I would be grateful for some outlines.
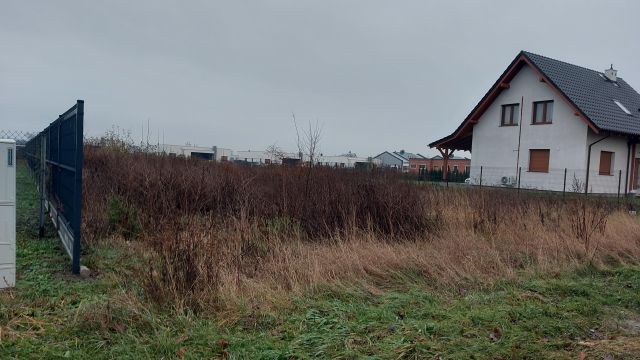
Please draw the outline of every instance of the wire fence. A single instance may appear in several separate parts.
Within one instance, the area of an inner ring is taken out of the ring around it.
[[[632,184],[638,177],[628,177],[626,170],[617,169],[607,173],[602,173],[598,170],[594,170],[563,168],[552,168],[545,172],[534,172],[522,167],[518,168],[478,166],[471,166],[469,175],[465,182],[470,185],[490,187],[509,188],[519,190],[537,190],[567,193],[625,195],[632,189],[637,188],[636,184]]]

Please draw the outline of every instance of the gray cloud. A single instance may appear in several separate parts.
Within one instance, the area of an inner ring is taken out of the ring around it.
[[[640,22],[636,19],[640,9],[638,1],[544,1],[538,4],[521,1],[454,1],[444,2],[408,1],[182,1],[4,1],[0,6],[0,128],[39,130],[79,98],[86,100],[86,132],[94,136],[115,125],[131,130],[139,139],[142,125],[150,118],[154,138],[160,130],[167,142],[225,146],[237,149],[263,149],[273,142],[290,149],[295,148],[291,112],[302,122],[319,120],[323,125],[322,151],[326,153],[353,151],[363,155],[399,148],[427,154],[426,144],[455,128],[519,51],[523,49],[595,69],[603,69],[612,63],[632,86],[640,89]]]

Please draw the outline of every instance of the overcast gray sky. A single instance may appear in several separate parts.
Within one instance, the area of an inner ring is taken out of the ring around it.
[[[78,99],[86,100],[85,134],[98,135],[114,125],[131,130],[135,138],[140,140],[142,124],[151,118],[152,138],[163,133],[167,143],[227,146],[236,150],[263,149],[273,143],[293,151],[296,139],[290,114],[294,112],[300,124],[317,120],[323,125],[322,152],[333,155],[351,150],[361,155],[374,155],[386,149],[430,153],[426,144],[449,133],[459,124],[521,49],[602,71],[612,62],[622,78],[640,90],[640,1],[474,1],[237,1],[56,1],[0,0],[0,129],[40,130]]]

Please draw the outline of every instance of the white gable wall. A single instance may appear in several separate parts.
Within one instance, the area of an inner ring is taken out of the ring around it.
[[[503,90],[480,118],[473,129],[472,157],[471,161],[472,171],[471,177],[477,184],[481,165],[483,169],[483,184],[500,184],[502,176],[517,177],[518,166],[522,167],[521,187],[528,188],[562,190],[564,179],[564,168],[575,169],[586,169],[586,148],[588,127],[556,93],[545,83],[540,81],[534,71],[525,65],[510,83],[510,88]],[[522,103],[520,150],[520,157],[518,165],[518,139],[520,126],[500,126],[502,104]],[[553,124],[531,125],[533,105],[533,101],[554,100]],[[529,149],[550,149],[549,173],[538,173],[528,172]],[[576,178],[585,177],[584,173],[576,172]]]

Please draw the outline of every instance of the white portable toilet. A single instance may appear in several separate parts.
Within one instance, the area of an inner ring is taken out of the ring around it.
[[[16,144],[14,140],[0,139],[0,289],[8,287],[13,287],[15,284],[15,264],[16,242],[16,210],[15,206],[16,200]]]

